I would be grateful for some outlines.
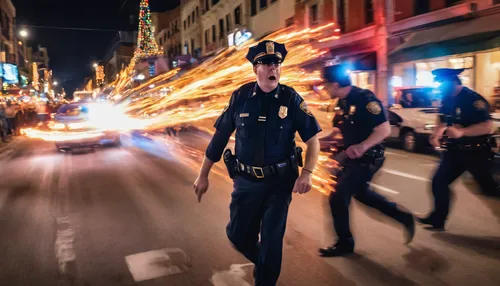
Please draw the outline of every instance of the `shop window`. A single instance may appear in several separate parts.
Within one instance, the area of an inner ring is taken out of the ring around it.
[[[419,15],[424,14],[430,12],[430,1],[432,0],[415,0],[414,3],[414,7],[415,15]]]

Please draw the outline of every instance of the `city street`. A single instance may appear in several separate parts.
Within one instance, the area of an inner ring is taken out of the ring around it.
[[[220,162],[210,177],[210,189],[199,205],[192,186],[208,137],[196,131],[181,133],[178,138],[148,137],[122,137],[124,146],[74,154],[57,153],[52,143],[17,137],[7,144],[0,145],[0,214],[0,285],[252,285],[252,266],[232,248],[225,235],[225,227],[228,220],[231,184]],[[327,206],[327,196],[316,191],[293,196],[285,239],[283,264],[280,285],[500,285],[500,201],[477,195],[474,185],[458,180],[454,186],[456,201],[445,233],[432,233],[417,225],[417,235],[410,246],[403,245],[403,234],[399,227],[354,202],[352,210],[352,223],[357,245],[357,253],[346,258],[319,258],[316,249],[332,242],[332,228]],[[432,155],[412,154],[396,149],[388,149],[386,163],[372,184],[376,190],[417,214],[425,214],[430,210],[429,184],[438,158]]]

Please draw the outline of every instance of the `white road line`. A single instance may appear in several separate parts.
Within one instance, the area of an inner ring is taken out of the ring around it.
[[[388,169],[382,168],[384,169],[380,169],[384,172],[395,175],[405,177],[411,179],[427,182],[430,182],[430,179],[417,176],[402,172],[401,172],[394,170]]]
[[[370,187],[371,185],[372,187],[381,191],[393,194],[399,194],[399,192],[393,190],[376,184],[372,183],[370,183]]]
[[[402,157],[407,158],[410,156],[408,155],[406,155],[393,152],[387,151],[385,151],[385,154],[390,155]]]

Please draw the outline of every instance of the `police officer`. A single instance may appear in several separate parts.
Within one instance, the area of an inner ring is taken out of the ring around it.
[[[236,130],[235,154],[229,165],[226,161],[227,149],[224,158],[234,182],[234,188],[230,205],[230,220],[226,229],[227,235],[233,246],[255,265],[254,271],[255,285],[275,285],[280,274],[282,257],[282,247],[288,211],[293,192],[301,194],[309,192],[312,185],[312,175],[319,153],[319,143],[317,135],[321,130],[317,121],[308,108],[305,102],[294,89],[279,83],[281,71],[281,64],[285,59],[287,52],[285,45],[271,41],[263,41],[249,49],[246,57],[253,65],[253,70],[258,81],[246,84],[234,91],[229,102],[215,124],[216,131],[207,148],[204,161],[194,187],[199,201],[209,186],[208,176],[212,165],[219,160],[232,133]],[[306,158],[304,167],[299,175],[297,160],[300,155],[295,155],[296,148],[294,138],[297,131],[307,146]]]
[[[412,215],[399,209],[396,204],[388,201],[384,197],[370,189],[369,183],[374,175],[382,165],[385,159],[384,154],[384,149],[381,143],[390,133],[390,127],[383,107],[380,101],[371,91],[352,86],[347,67],[343,65],[328,60],[323,71],[324,89],[330,97],[339,99],[340,114],[334,118],[334,127],[339,129],[343,137],[343,146],[338,150],[346,156],[342,163],[338,156],[339,164],[343,165],[342,171],[338,174],[336,190],[330,194],[329,201],[334,222],[334,228],[338,237],[337,241],[333,246],[319,249],[320,255],[326,257],[344,256],[353,252],[355,244],[353,236],[350,230],[349,215],[349,207],[352,196],[360,202],[383,213],[402,224],[406,230],[407,244],[411,241],[414,235],[415,227],[414,219]],[[330,141],[333,140],[328,136],[320,139]]]
[[[492,176],[491,169],[493,165],[493,155],[489,141],[494,128],[489,112],[489,104],[482,96],[468,88],[463,86],[458,76],[465,69],[439,69],[432,71],[436,81],[442,83],[439,87],[443,99],[437,126],[430,138],[430,142],[435,148],[440,146],[444,134],[448,137],[446,144],[447,148],[442,157],[440,165],[432,180],[432,191],[434,198],[434,209],[427,217],[417,219],[421,223],[430,225],[429,230],[444,230],[445,222],[447,218],[450,206],[450,190],[449,185],[466,171],[470,172],[478,182],[483,192],[487,194],[496,195],[500,193],[499,188]]]

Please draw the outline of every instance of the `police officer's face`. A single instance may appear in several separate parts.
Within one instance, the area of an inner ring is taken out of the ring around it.
[[[336,98],[340,97],[339,91],[340,87],[338,83],[328,82],[324,81],[326,82],[323,83],[324,89],[328,94],[330,97],[331,98]]]
[[[257,81],[260,87],[264,89],[268,89],[272,90],[277,86],[280,79],[281,68],[281,64],[278,62],[270,62],[268,63],[257,63],[254,67],[254,71],[257,76]]]

